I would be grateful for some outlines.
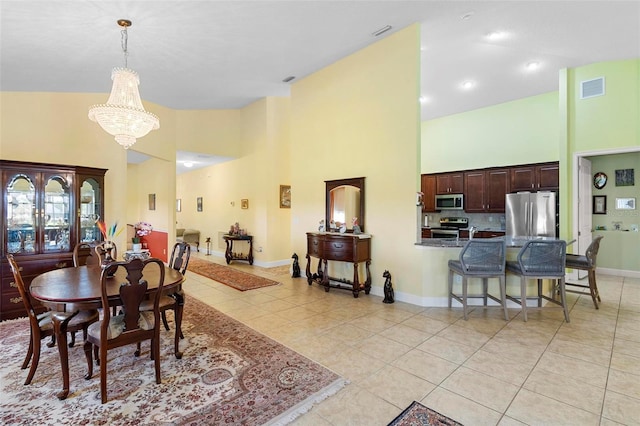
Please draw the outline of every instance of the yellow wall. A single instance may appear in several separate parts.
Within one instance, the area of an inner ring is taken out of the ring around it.
[[[365,176],[365,232],[373,234],[371,267],[374,285],[379,293],[384,282],[382,274],[385,269],[391,270],[396,291],[421,294],[419,256],[414,246],[416,217],[415,200],[419,177],[419,27],[416,25],[396,33],[293,84],[291,95],[291,172],[293,193],[291,231],[293,251],[301,255],[306,253],[306,232],[317,230],[318,222],[325,217],[325,180]],[[342,273],[349,278],[349,271],[337,271]]]

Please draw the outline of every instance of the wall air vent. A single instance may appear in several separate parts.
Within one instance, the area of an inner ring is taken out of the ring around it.
[[[603,76],[598,78],[589,80],[582,81],[580,84],[580,99],[585,99],[598,96],[601,96],[605,94],[605,80]]]

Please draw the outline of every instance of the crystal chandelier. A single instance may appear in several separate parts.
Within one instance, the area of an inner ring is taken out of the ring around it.
[[[144,110],[138,90],[139,80],[138,74],[127,67],[127,37],[128,39],[127,28],[132,25],[130,20],[121,19],[116,22],[122,27],[121,34],[121,42],[125,60],[125,68],[114,68],[112,72],[113,85],[107,104],[93,105],[89,110],[89,119],[98,123],[105,131],[114,136],[117,142],[127,149],[135,143],[137,138],[143,137],[151,131],[159,128],[159,120],[157,116]]]

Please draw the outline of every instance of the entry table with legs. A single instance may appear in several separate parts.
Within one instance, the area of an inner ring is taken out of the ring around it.
[[[250,235],[234,235],[224,234],[223,238],[226,244],[225,258],[227,264],[230,264],[232,260],[240,260],[247,261],[251,266],[253,263],[252,243],[253,237]],[[234,241],[246,241],[249,245],[247,255],[241,252],[237,253],[233,251],[233,245]]]

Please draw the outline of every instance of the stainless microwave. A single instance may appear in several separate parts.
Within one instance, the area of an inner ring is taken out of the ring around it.
[[[446,194],[442,195],[436,195],[435,198],[436,210],[463,210],[464,206],[463,202],[464,194]]]

